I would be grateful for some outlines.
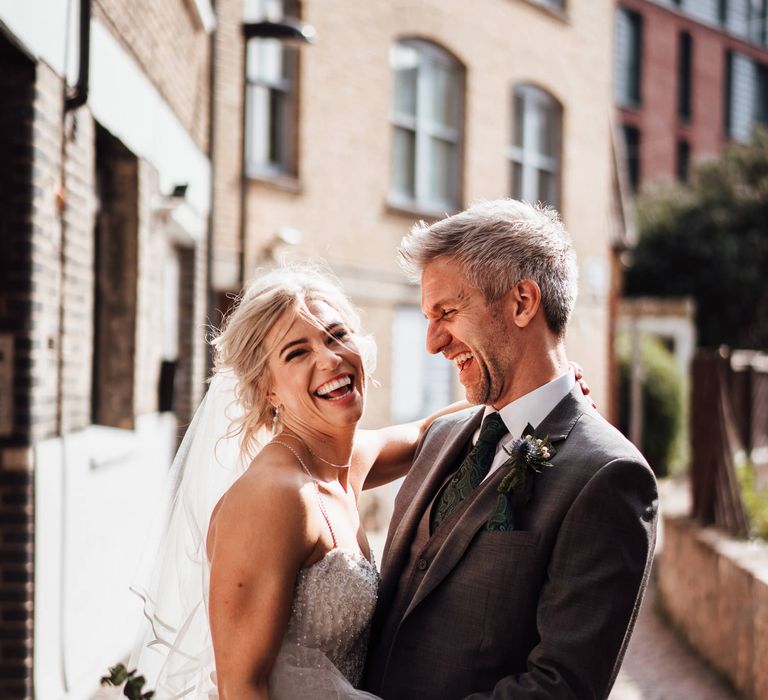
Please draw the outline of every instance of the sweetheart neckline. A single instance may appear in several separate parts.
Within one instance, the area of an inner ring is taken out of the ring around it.
[[[307,566],[300,569],[300,572],[308,571],[326,560],[333,554],[337,552],[347,555],[361,563],[365,563],[369,567],[377,571],[376,566],[373,560],[373,554],[371,551],[371,559],[369,559],[365,556],[360,548],[356,550],[350,548],[340,547],[334,547],[326,552],[319,560]]]

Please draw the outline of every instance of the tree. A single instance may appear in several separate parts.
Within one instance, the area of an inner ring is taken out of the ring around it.
[[[632,264],[625,277],[625,293],[629,296],[692,296],[696,303],[696,322],[700,346],[715,347],[722,344],[744,348],[768,348],[768,129],[756,130],[752,144],[731,146],[719,159],[703,163],[696,168],[690,185],[668,185],[640,197],[637,204],[639,241],[634,251]]]

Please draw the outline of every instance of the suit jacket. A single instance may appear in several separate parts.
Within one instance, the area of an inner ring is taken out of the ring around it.
[[[429,520],[433,499],[456,468],[484,411],[472,409],[435,421],[421,441],[411,470],[398,494],[384,552],[379,604],[375,613],[364,688],[388,700],[448,700],[468,697],[538,700],[606,698],[615,679],[647,584],[655,538],[657,495],[655,477],[637,449],[591,407],[576,386],[537,427],[538,436],[549,435],[555,449],[551,467],[535,476],[532,500],[516,518],[517,529],[505,532],[484,530],[498,498],[498,486],[507,469],[498,469],[429,536]]]

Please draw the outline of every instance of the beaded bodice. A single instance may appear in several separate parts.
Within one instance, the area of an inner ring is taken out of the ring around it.
[[[322,651],[355,687],[360,683],[366,657],[370,625],[377,599],[379,575],[375,565],[367,560],[361,553],[335,547],[315,564],[299,572],[285,641]]]
[[[282,680],[296,698],[307,679],[301,667],[314,666],[318,670],[329,661],[354,687],[362,680],[371,623],[378,595],[379,575],[374,562],[367,559],[358,548],[354,551],[338,547],[335,531],[327,512],[318,483],[294,447],[279,440],[272,440],[290,451],[314,484],[319,508],[328,526],[334,546],[324,557],[312,565],[302,569],[298,573],[286,635],[275,670],[292,666],[300,671],[292,676],[273,672],[273,681]],[[320,674],[316,673],[314,690],[319,692]],[[300,684],[291,686],[288,681]]]

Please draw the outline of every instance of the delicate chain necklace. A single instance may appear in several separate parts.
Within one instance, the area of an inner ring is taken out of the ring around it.
[[[351,457],[349,462],[345,464],[337,464],[329,461],[321,457],[314,452],[306,442],[306,441],[297,435],[289,434],[283,434],[284,437],[292,437],[300,441],[305,447],[312,457],[328,465],[338,469],[349,468],[351,465]]]

